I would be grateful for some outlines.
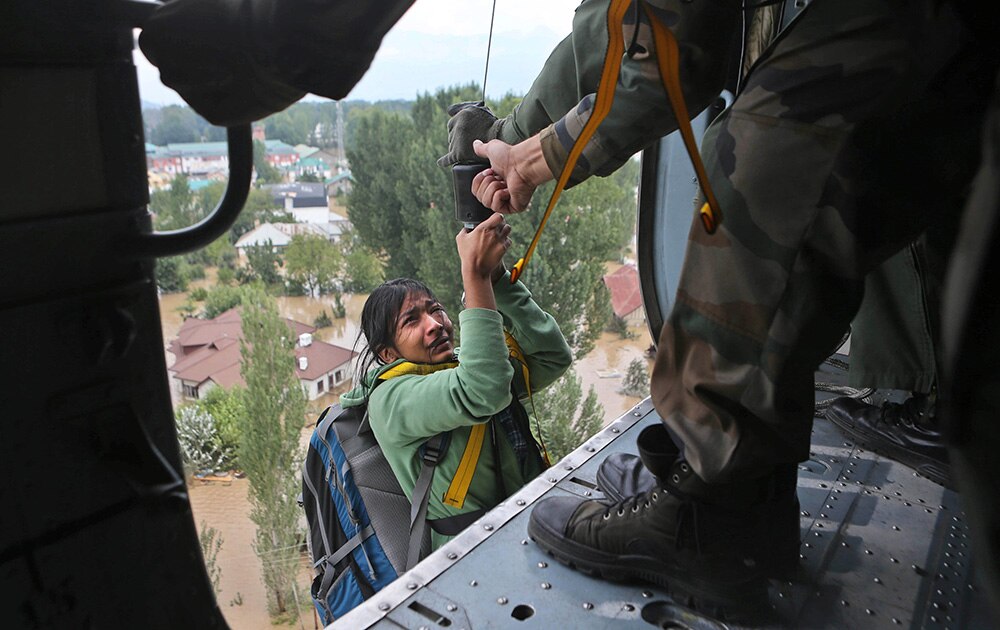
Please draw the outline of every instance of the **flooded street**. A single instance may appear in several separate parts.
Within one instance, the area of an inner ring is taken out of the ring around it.
[[[225,540],[217,560],[221,571],[219,606],[233,630],[262,630],[273,627],[267,613],[264,587],[260,577],[260,561],[251,548],[255,527],[248,517],[247,480],[238,479],[225,483],[192,481],[189,490],[196,525],[216,528]],[[605,411],[605,424],[614,420],[640,401],[619,392],[630,361],[638,357],[650,368],[651,362],[643,353],[651,342],[645,327],[632,328],[635,338],[623,339],[615,333],[603,333],[590,353],[573,365],[581,380],[585,394],[593,386]],[[358,334],[360,314],[367,295],[347,295],[342,298],[347,317],[332,320],[332,325],[317,330],[315,338],[347,348],[353,348]],[[336,303],[331,295],[319,298],[301,297],[277,297],[280,315],[311,325],[324,310],[332,319]],[[165,355],[168,367],[174,363],[174,356],[166,350],[167,344],[175,338],[185,318],[184,309],[189,303],[187,293],[160,295],[160,310]],[[315,622],[308,596],[309,573],[305,570],[297,584],[303,597],[301,622],[279,627],[312,628]],[[346,384],[309,404],[308,417],[315,418],[325,406],[336,403],[339,396],[350,384]],[[211,286],[215,279],[214,270],[209,269],[206,279],[191,283],[191,289]],[[302,433],[303,450],[312,432],[311,423],[307,421]],[[176,387],[171,383],[171,393],[175,406],[179,403]],[[203,304],[194,302],[195,314],[203,309]]]

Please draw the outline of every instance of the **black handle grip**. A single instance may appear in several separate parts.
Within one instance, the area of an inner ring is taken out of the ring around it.
[[[464,223],[470,230],[493,214],[492,210],[483,205],[471,192],[471,183],[476,174],[484,170],[488,165],[479,163],[457,164],[452,168],[455,198],[455,219]]]

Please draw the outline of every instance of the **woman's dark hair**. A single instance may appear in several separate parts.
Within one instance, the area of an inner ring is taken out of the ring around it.
[[[384,349],[393,347],[398,316],[405,300],[411,294],[425,295],[432,299],[436,299],[432,291],[420,281],[404,278],[399,278],[385,282],[371,292],[362,309],[360,331],[354,345],[355,351],[359,345],[362,334],[367,342],[367,346],[361,353],[357,361],[356,377],[361,383],[373,365],[383,365],[384,362],[379,355]]]

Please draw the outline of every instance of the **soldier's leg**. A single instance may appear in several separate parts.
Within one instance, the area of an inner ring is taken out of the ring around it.
[[[865,295],[860,307],[851,324],[851,338],[849,382],[852,386],[902,390],[929,394],[936,382],[935,341],[936,335],[931,326],[930,310],[935,307],[927,301],[925,289],[923,244],[919,239],[896,254],[870,273],[865,280]]]
[[[952,138],[954,121],[949,91],[936,85],[955,61],[963,38],[946,8],[926,20],[918,16],[931,8],[885,2],[815,2],[754,68],[733,107],[707,132],[702,150],[724,214],[721,229],[712,236],[693,224],[675,307],[663,330],[652,378],[652,399],[669,427],[683,442],[685,456],[702,479],[711,483],[769,474],[776,465],[807,459],[813,407],[813,370],[842,334],[859,306],[865,274],[915,237],[925,220],[920,207],[949,208],[948,197],[966,184],[968,173],[957,172],[954,166],[976,162],[976,154]],[[936,155],[928,145],[932,138],[947,149]],[[927,44],[922,55],[914,48],[916,40]],[[955,159],[951,152],[972,153]]]

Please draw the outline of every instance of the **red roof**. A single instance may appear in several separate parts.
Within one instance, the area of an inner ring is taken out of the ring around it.
[[[615,315],[621,318],[625,318],[637,309],[642,307],[642,299],[637,268],[633,265],[629,264],[623,266],[616,271],[603,277],[604,282],[611,294],[612,307]]]
[[[211,320],[188,319],[184,322],[176,339],[171,342],[170,349],[178,358],[170,369],[178,379],[199,384],[209,380],[224,388],[245,384],[240,373],[241,344],[237,342],[242,336],[241,322],[238,310],[232,309]],[[308,347],[295,347],[296,375],[301,380],[315,380],[351,361],[358,354],[351,350],[314,339]],[[290,328],[298,335],[304,332],[315,332],[314,327],[286,318]],[[302,355],[307,358],[307,370],[300,370],[298,360]]]
[[[168,349],[179,359],[222,338],[227,337],[238,340],[242,337],[241,319],[238,307],[229,310],[210,320],[192,318],[186,319],[180,328],[176,339],[171,341]],[[296,335],[315,332],[316,328],[287,318],[285,320]]]

